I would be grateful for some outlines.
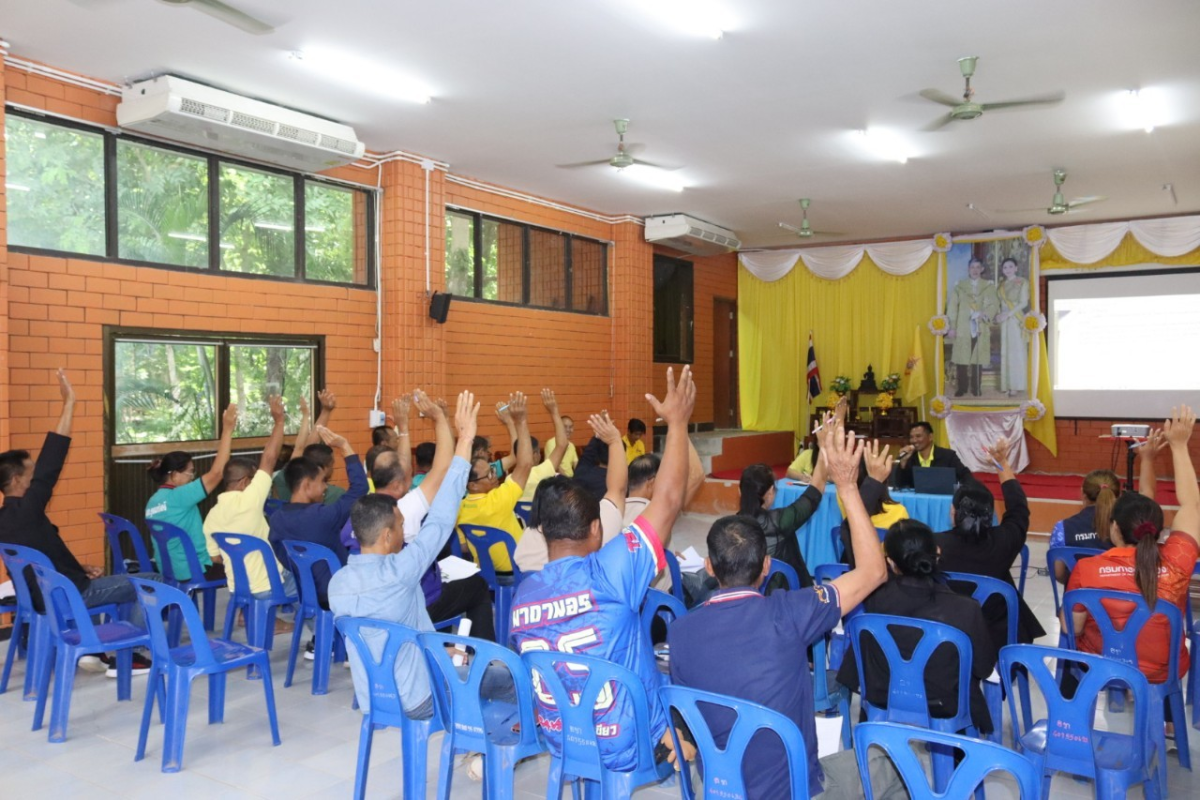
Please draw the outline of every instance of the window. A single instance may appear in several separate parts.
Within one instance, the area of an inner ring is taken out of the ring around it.
[[[101,134],[46,123],[8,113],[5,123],[7,170],[6,178],[8,245],[95,255],[105,254],[104,138]]]
[[[287,276],[294,275],[296,258],[294,225],[295,211],[294,185],[292,179],[284,175],[223,164],[220,175],[220,231],[219,242],[221,269],[238,272]]]
[[[654,359],[658,362],[692,363],[693,359],[693,271],[691,262],[662,256],[654,255]]]
[[[456,209],[447,209],[445,226],[446,244],[446,292],[457,296],[510,304],[594,314],[607,314],[607,247],[605,243],[560,232],[488,217],[477,213]]]
[[[7,165],[8,240],[11,247],[92,256],[112,261],[195,270],[214,270],[280,279],[370,285],[374,243],[374,195],[368,191],[275,169],[245,165],[211,155],[92,129],[80,124],[51,122],[9,109],[5,122]]]
[[[322,342],[318,339],[265,340],[261,337],[205,335],[182,338],[136,332],[111,334],[112,438],[114,446],[201,442],[211,442],[219,437],[219,417],[228,402],[239,404],[239,421],[234,437],[266,437],[273,427],[266,398],[272,394],[282,394],[287,412],[286,434],[294,434],[298,430],[300,397],[313,404],[316,384],[320,379]]]

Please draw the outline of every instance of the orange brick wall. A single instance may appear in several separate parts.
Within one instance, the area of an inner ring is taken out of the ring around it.
[[[1030,459],[1029,470],[1050,473],[1083,474],[1095,469],[1106,469],[1114,466],[1113,440],[1098,438],[1111,433],[1111,424],[1131,422],[1127,420],[1077,420],[1061,419],[1056,421],[1058,451],[1057,458],[1032,437],[1027,437]],[[1171,476],[1171,460],[1168,452],[1160,453],[1156,461],[1156,470],[1160,476]],[[1115,469],[1118,475],[1124,476],[1126,472],[1126,456],[1123,450],[1116,453]],[[1200,437],[1194,437],[1190,447],[1193,463],[1200,463]],[[1160,421],[1151,424],[1160,425]]]

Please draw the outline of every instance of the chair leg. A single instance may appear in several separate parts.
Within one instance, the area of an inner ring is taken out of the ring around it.
[[[1185,706],[1182,690],[1172,694],[1167,700],[1171,706],[1173,720],[1185,720],[1181,722],[1174,722],[1174,738],[1177,746],[1180,765],[1186,770],[1191,771],[1191,764]]]
[[[402,748],[403,780],[404,797],[423,797],[426,790],[428,739],[432,726],[429,720],[406,725],[402,730],[403,744]]]
[[[993,683],[989,680],[985,680],[982,684],[982,688],[989,714],[992,720],[993,732],[986,737],[991,741],[1001,745],[1003,734],[1002,726],[1003,722],[1002,703],[1003,692],[999,683]]]
[[[20,654],[20,645],[23,629],[27,629],[28,625],[21,620],[18,613],[11,630],[11,636],[0,681],[0,694],[6,693],[13,664]]]
[[[232,636],[234,626],[237,612],[240,606],[232,595],[228,604],[224,626],[222,634],[222,638],[229,640]]]
[[[203,597],[203,622],[205,630],[212,633],[215,629],[216,597],[216,587],[202,589]]]
[[[135,755],[135,762],[141,761],[144,757],[150,723],[156,696],[159,700],[160,710],[160,718],[165,712],[165,694],[164,690],[165,674],[158,668],[152,667],[148,679],[146,694],[139,734],[137,749]]]
[[[118,702],[131,700],[132,672],[132,662],[133,652],[132,648],[124,648],[116,652],[117,674],[117,696]]]
[[[167,682],[166,692],[167,698],[167,708],[165,716],[162,767],[163,773],[173,773],[181,771],[190,698],[191,677],[179,670]]]
[[[40,730],[43,724],[45,709],[49,696],[49,687],[51,674],[53,670],[54,656],[42,661],[39,665],[39,671],[36,677],[36,698],[33,722],[31,730],[36,731]]]
[[[318,613],[315,619],[315,637],[312,685],[311,694],[316,695],[324,695],[328,693],[328,688],[333,650],[333,626],[332,613]]]
[[[168,647],[174,648],[179,646],[182,634],[182,615],[180,609],[173,605],[167,612],[167,631]]]
[[[448,800],[452,785],[454,758],[453,734],[448,732],[444,735],[439,763],[439,770],[437,790],[437,800]]]
[[[54,659],[53,644],[48,624],[43,616],[35,614],[29,624],[27,638],[28,638],[26,671],[24,685],[24,701],[36,701],[36,693],[35,681],[45,660]]]
[[[278,726],[273,687],[268,655],[264,651],[262,655],[262,679],[268,716],[274,745],[279,746],[281,742]]]
[[[54,667],[56,674],[52,700],[50,726],[47,739],[52,743],[60,743],[66,741],[66,737],[75,671],[75,652],[68,647],[60,645],[56,649],[54,660]],[[44,700],[39,696],[38,704],[43,704]]]
[[[287,671],[285,677],[284,687],[288,689],[292,684],[295,666],[302,642],[304,626],[304,619],[302,610],[297,610],[294,620],[294,629],[289,653]]]
[[[354,800],[362,800],[365,796],[365,788],[367,780],[374,728],[369,715],[365,714],[361,725],[354,790]]]
[[[225,702],[225,693],[227,673],[223,672],[209,674],[208,711],[208,718],[209,724],[223,723],[223,718]]]

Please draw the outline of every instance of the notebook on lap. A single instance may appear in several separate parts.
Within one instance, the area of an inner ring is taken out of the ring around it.
[[[916,493],[943,495],[952,495],[955,490],[955,484],[956,474],[954,468],[944,467],[919,467],[912,470],[914,486]]]

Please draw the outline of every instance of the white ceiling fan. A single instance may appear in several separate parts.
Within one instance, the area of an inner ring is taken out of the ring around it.
[[[255,35],[262,35],[274,32],[274,27],[220,0],[158,0],[162,3],[173,6],[186,6],[206,14],[248,33]],[[106,0],[72,0],[75,4],[85,7],[89,7],[103,4]]]
[[[1104,196],[1087,196],[1076,198],[1067,202],[1062,191],[1062,187],[1067,177],[1067,171],[1062,168],[1058,168],[1053,171],[1055,190],[1050,206],[1043,208],[1009,209],[1003,210],[999,213],[1018,213],[1040,211],[1044,210],[1049,215],[1060,215],[1066,213],[1079,213],[1083,206],[1097,202],[1101,202],[1108,199]]]
[[[679,168],[666,166],[633,157],[632,153],[644,147],[639,144],[629,144],[625,143],[625,137],[630,121],[629,119],[617,119],[613,121],[618,137],[617,153],[608,158],[557,165],[561,168],[576,168],[601,165],[609,165],[619,170],[635,165],[670,171]]]
[[[1052,105],[1061,102],[1066,96],[1061,90],[1044,95],[1008,101],[988,103],[977,103],[973,100],[974,90],[971,86],[971,79],[974,75],[978,56],[968,56],[957,60],[965,83],[961,101],[935,88],[920,90],[919,95],[928,100],[950,107],[950,111],[923,128],[926,132],[938,130],[953,121],[967,121],[980,117],[985,111],[1034,105]]]
[[[812,201],[808,198],[803,198],[799,200],[802,211],[802,222],[799,227],[782,222],[778,223],[779,227],[792,232],[802,238],[809,238],[815,235],[845,235],[839,232],[813,230],[807,217],[807,212]]]

